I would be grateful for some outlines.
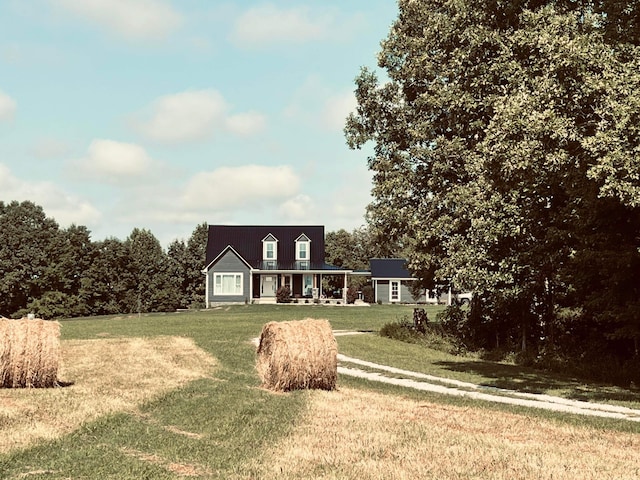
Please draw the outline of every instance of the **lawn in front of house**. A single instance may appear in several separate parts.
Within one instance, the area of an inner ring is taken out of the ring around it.
[[[565,428],[576,428],[569,434],[581,439],[588,434],[602,442],[605,435],[615,453],[620,443],[637,444],[618,429],[638,430],[624,423],[558,415],[548,416],[533,411],[515,411],[464,400],[452,400],[340,377],[338,392],[296,392],[278,395],[260,389],[255,369],[255,348],[250,342],[267,322],[308,318],[327,318],[335,329],[376,331],[386,323],[410,316],[413,307],[400,305],[360,307],[301,305],[242,305],[197,312],[120,316],[62,321],[63,345],[69,355],[62,380],[75,383],[69,387],[52,390],[0,390],[0,436],[21,428],[25,429],[67,426],[58,432],[49,429],[43,440],[23,439],[24,443],[6,446],[0,456],[0,478],[183,478],[266,478],[283,451],[301,465],[285,465],[293,478],[333,473],[341,478],[367,478],[354,459],[361,458],[367,465],[391,472],[408,468],[392,454],[397,449],[409,449],[430,422],[444,421],[439,417],[420,417],[419,411],[452,409],[452,415],[471,415],[460,423],[456,437],[446,436],[446,424],[440,424],[440,444],[465,449],[460,437],[474,438],[473,419],[486,415],[521,422],[530,417],[547,428],[558,428],[558,443],[567,439]],[[483,370],[464,372],[442,362],[469,362],[462,359],[441,356],[441,352],[418,351],[412,346],[373,336],[338,337],[339,349],[347,354],[406,368],[454,376],[471,375],[481,381],[493,381],[499,366],[488,362]],[[314,435],[327,441],[314,447],[313,452],[290,452],[292,442]],[[370,415],[380,415],[367,421],[351,407],[371,403]],[[95,416],[82,417],[82,404],[90,411],[91,401],[106,408]],[[487,431],[482,438],[501,456],[504,443],[490,443]],[[560,447],[551,444],[535,454],[545,458]],[[394,432],[394,442],[380,443],[388,426]],[[426,443],[416,446],[419,456],[434,445]],[[607,464],[604,455],[599,461],[595,453],[594,470]],[[518,371],[506,369],[498,375],[518,377]],[[336,445],[342,445],[348,455],[337,458]],[[409,414],[393,407],[408,402]],[[516,461],[515,453],[504,452],[504,458]],[[316,424],[323,418],[336,418],[327,424]],[[405,415],[418,420],[407,423]],[[621,458],[631,466],[635,460]]]

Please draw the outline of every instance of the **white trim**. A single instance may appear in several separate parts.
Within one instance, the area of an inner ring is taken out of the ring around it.
[[[247,267],[250,271],[254,270],[248,262],[230,245],[228,245],[205,267],[204,271],[208,272],[211,268],[220,258],[224,256],[228,250],[231,250]]]
[[[214,272],[213,296],[243,296],[244,292],[244,274],[240,272]],[[225,276],[234,276],[234,284],[235,290],[233,293],[229,292],[217,292],[216,290],[218,287],[218,283],[220,283],[220,288],[223,288],[223,283],[221,278]],[[238,276],[240,280],[238,288]],[[218,282],[218,278],[220,278],[220,282]]]
[[[311,241],[307,235],[303,233],[295,240],[295,261],[310,261]],[[300,254],[300,246],[305,244],[305,251],[306,255],[303,259]],[[301,240],[302,237],[306,240]]]
[[[204,308],[210,308],[209,289],[209,276],[207,271],[203,269],[202,273],[204,273],[205,277],[205,299],[206,307]]]
[[[412,278],[397,277],[399,278],[387,277],[372,277],[372,281],[414,281],[418,279],[411,277]]]
[[[278,240],[273,234],[269,233],[262,241],[263,247],[263,261],[276,261],[278,257]],[[267,254],[269,245],[273,245],[273,257],[268,257]]]
[[[400,280],[390,280],[389,283],[389,300],[390,302],[399,301],[401,300],[402,294],[401,290],[402,284]],[[397,284],[398,288],[397,289],[397,298],[393,298],[393,284]]]

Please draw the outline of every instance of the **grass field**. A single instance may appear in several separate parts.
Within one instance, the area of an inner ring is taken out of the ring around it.
[[[249,340],[259,335],[264,322],[326,317],[335,329],[372,331],[411,312],[408,306],[336,307],[307,305],[265,306],[250,305],[218,308],[203,312],[67,320],[62,322],[64,365],[59,377],[70,386],[45,390],[0,390],[0,478],[22,479],[95,478],[131,479],[150,478],[336,478],[422,478],[623,479],[640,478],[640,426],[636,423],[563,415],[438,396],[341,377],[336,392],[296,392],[278,395],[260,389],[255,367],[255,349]],[[572,398],[614,402],[640,409],[639,394],[607,385],[586,384],[580,380],[467,357],[462,358],[369,335],[338,337],[339,350],[347,355],[425,373],[528,391],[549,392]],[[430,319],[436,312],[429,306]]]

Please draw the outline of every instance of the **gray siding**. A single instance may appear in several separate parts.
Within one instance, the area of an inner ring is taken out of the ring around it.
[[[390,303],[390,280],[377,280],[376,285],[376,300],[385,303]],[[399,291],[400,299],[393,301],[396,303],[414,303],[414,301],[409,288],[410,281],[400,281],[400,287]],[[419,300],[420,301],[425,301],[425,297],[423,294]]]
[[[378,280],[376,283],[376,299],[382,303],[389,303],[389,280]]]
[[[208,271],[209,297],[210,303],[227,303],[234,302],[243,303],[252,299],[250,288],[251,278],[250,270],[245,263],[241,260],[229,249]],[[215,273],[225,273],[224,272],[243,273],[243,291],[242,295],[214,295],[215,283]]]

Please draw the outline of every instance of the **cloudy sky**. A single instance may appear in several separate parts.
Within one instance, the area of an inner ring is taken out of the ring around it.
[[[367,151],[349,151],[343,136],[344,117],[355,107],[354,80],[361,66],[375,67],[379,45],[398,13],[395,0],[334,0],[312,1],[276,0],[0,0],[0,201],[33,200],[63,227],[73,223],[88,226],[95,241],[112,236],[125,239],[134,227],[150,229],[165,246],[175,238],[187,238],[198,223],[251,224],[325,224],[327,231],[363,226],[365,206],[370,200],[371,176],[366,167]]]

